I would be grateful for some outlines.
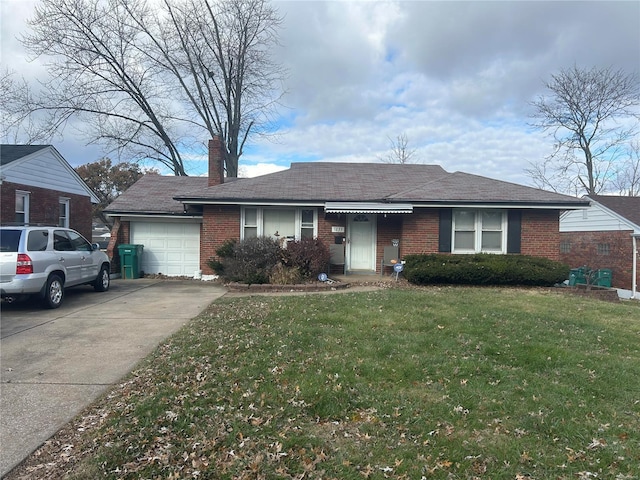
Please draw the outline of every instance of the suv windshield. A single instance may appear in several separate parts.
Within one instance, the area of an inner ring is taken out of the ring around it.
[[[21,234],[21,230],[7,230],[3,229],[0,233],[0,252],[17,252],[19,244]]]

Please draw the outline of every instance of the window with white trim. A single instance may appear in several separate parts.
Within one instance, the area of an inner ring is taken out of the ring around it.
[[[313,208],[297,208],[255,207],[245,207],[242,209],[241,222],[241,239],[252,238],[259,236],[267,236],[278,239],[298,240],[302,238],[313,238],[317,236],[317,209]]]
[[[15,208],[15,223],[20,224],[27,225],[29,222],[29,218],[30,196],[29,192],[20,191],[16,191]]]
[[[258,231],[257,214],[258,208],[245,208],[243,212],[243,238],[254,238],[258,236],[257,231]]]
[[[452,253],[506,253],[507,217],[506,212],[499,210],[456,210],[453,211],[453,218]]]
[[[300,232],[300,238],[313,238],[316,236],[316,232],[315,209],[301,209],[300,212],[301,219]]]
[[[62,227],[69,228],[69,206],[70,202],[69,198],[60,197],[59,202],[59,217],[58,226]]]

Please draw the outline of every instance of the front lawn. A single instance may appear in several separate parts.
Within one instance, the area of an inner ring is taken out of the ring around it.
[[[162,346],[108,396],[45,445],[40,457],[33,457],[20,471],[43,479],[49,467],[67,478],[142,478],[273,479],[278,478],[371,479],[478,479],[637,479],[640,475],[640,306],[636,303],[611,304],[537,289],[441,288],[393,289],[365,293],[224,299],[215,304]]]

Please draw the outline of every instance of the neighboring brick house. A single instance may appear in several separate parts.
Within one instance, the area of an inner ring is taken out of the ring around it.
[[[52,145],[14,145],[2,144],[0,148],[0,221],[3,225],[32,224],[58,225],[75,229],[90,240],[92,231],[92,203],[99,203],[98,198]]]
[[[584,198],[591,201],[591,208],[581,211],[567,211],[560,216],[560,259],[572,267],[588,266],[593,269],[607,268],[612,270],[612,286],[632,291],[635,297],[639,278],[638,267],[638,246],[640,242],[640,197],[595,195]]]
[[[143,244],[142,269],[145,273],[161,273],[169,275],[192,275],[199,270],[210,273],[207,262],[225,240],[265,235],[281,238],[317,237],[330,244],[344,243],[346,270],[350,272],[378,272],[385,247],[398,240],[400,256],[416,253],[462,253],[487,252],[500,254],[517,253],[559,259],[559,216],[561,211],[588,207],[589,201],[460,172],[448,173],[438,165],[310,162],[292,164],[290,169],[254,178],[227,179],[222,176],[222,158],[219,138],[209,142],[209,178],[145,176],[124,193],[104,211],[117,221],[112,234],[111,253],[117,255],[116,242]]]

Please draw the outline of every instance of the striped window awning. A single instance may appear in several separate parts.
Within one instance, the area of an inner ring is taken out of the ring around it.
[[[413,205],[404,203],[386,203],[364,202],[325,202],[325,213],[351,213],[356,214],[360,213],[375,214],[379,213],[394,214],[400,214],[413,213]]]

